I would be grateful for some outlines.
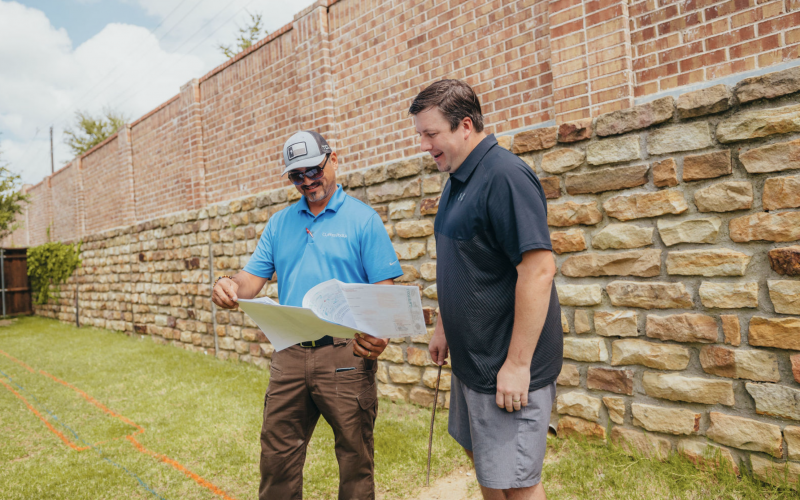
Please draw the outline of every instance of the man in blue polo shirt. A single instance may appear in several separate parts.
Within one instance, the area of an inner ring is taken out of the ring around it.
[[[350,283],[391,284],[402,272],[390,239],[378,214],[369,206],[345,194],[336,181],[337,157],[320,133],[305,131],[293,135],[283,146],[285,173],[303,196],[299,201],[274,215],[267,224],[255,252],[243,270],[232,277],[220,277],[214,287],[213,300],[220,308],[238,308],[237,298],[254,298],[272,275],[277,273],[280,304],[301,307],[304,294],[314,286],[331,278]],[[331,425],[335,436],[335,449],[340,471],[339,499],[374,499],[374,455],[373,429],[377,413],[376,360],[386,347],[388,341],[362,334],[355,340],[333,338],[320,332],[320,340],[299,344],[273,354],[262,424],[259,499],[302,499],[303,469],[307,445],[320,415]]]

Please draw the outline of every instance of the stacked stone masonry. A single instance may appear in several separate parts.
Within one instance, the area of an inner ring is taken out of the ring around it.
[[[435,31],[412,35],[415,16],[426,16],[425,9],[394,6],[379,20],[375,3],[344,1],[318,3],[296,16],[294,23],[203,78],[186,84],[179,95],[32,189],[24,237],[11,237],[19,245],[36,245],[48,238],[83,241],[83,264],[52,303],[37,308],[38,314],[72,322],[77,288],[81,323],[154,338],[158,342],[268,368],[273,350],[267,338],[242,312],[218,310],[209,300],[212,280],[243,268],[270,217],[298,199],[297,191],[275,183],[281,139],[297,128],[319,128],[341,154],[340,181],[348,193],[372,205],[382,218],[403,267],[399,284],[419,287],[429,333],[391,343],[378,363],[379,392],[386,397],[430,406],[437,372],[426,350],[437,316],[436,259],[433,224],[445,178],[418,150],[411,125],[402,112],[422,85],[447,75],[468,79],[482,98],[491,132],[537,172],[548,199],[548,221],[559,271],[556,280],[563,316],[565,361],[552,421],[560,435],[578,434],[612,440],[633,451],[661,459],[676,451],[701,466],[719,460],[766,478],[772,470],[800,471],[800,104],[800,71],[796,68],[634,105],[631,98],[780,62],[775,54],[797,49],[797,2],[734,2],[684,14],[673,4],[657,7],[651,2],[510,2],[490,8],[441,6],[430,14]],[[462,41],[493,52],[490,64],[477,57],[464,67]],[[675,45],[676,32],[697,24],[698,46]],[[444,369],[441,404],[449,405],[450,373]],[[402,70],[388,83],[380,79],[389,67]],[[270,282],[261,293],[277,298],[277,282]],[[401,19],[398,31],[381,29],[389,19]],[[393,102],[391,111],[368,111],[385,101]],[[575,14],[585,7],[593,12],[578,24]],[[738,43],[721,57],[714,46]],[[289,66],[286,54],[300,54]],[[780,33],[776,48],[769,33]],[[657,19],[647,12],[665,10]]]

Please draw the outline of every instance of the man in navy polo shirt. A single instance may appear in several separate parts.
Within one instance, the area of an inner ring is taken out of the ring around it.
[[[451,174],[441,196],[434,227],[438,260],[437,279],[440,314],[429,348],[432,359],[441,366],[450,351],[453,367],[448,431],[473,459],[484,499],[545,499],[541,476],[551,409],[555,394],[555,382],[561,370],[563,343],[559,304],[553,279],[556,271],[547,224],[546,198],[535,172],[520,159],[499,146],[494,136],[485,134],[479,100],[468,84],[457,80],[442,80],[431,85],[416,97],[410,108],[423,151],[431,154],[439,170]]]
[[[301,307],[304,294],[314,286],[331,278],[350,283],[392,284],[402,273],[393,246],[378,214],[369,206],[345,194],[336,181],[337,157],[320,133],[305,131],[293,135],[283,146],[285,173],[303,195],[299,201],[272,216],[260,239],[255,252],[243,270],[234,276],[218,278],[213,291],[213,300],[220,308],[238,308],[237,298],[254,298],[272,275],[277,273],[280,304]],[[306,449],[320,414],[332,427],[335,437],[335,449],[340,471],[339,499],[374,499],[374,454],[373,429],[377,413],[376,360],[389,341],[362,334],[354,341],[329,337],[320,332],[320,340],[299,344],[273,354],[262,424],[259,499],[302,499],[303,471]]]

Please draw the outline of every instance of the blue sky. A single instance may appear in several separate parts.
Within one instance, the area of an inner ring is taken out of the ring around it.
[[[63,141],[63,132],[74,120],[75,112],[79,110],[97,115],[105,108],[113,108],[134,120],[178,93],[183,84],[206,73],[226,60],[217,45],[233,43],[239,27],[247,24],[249,13],[263,13],[265,28],[271,32],[292,21],[294,14],[312,4],[312,0],[0,0],[0,110],[0,152],[13,171],[20,173],[24,183],[35,184],[51,173],[49,127],[54,126],[55,169],[59,169],[73,158]]]

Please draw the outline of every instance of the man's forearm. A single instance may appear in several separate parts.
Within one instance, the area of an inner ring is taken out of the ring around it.
[[[507,361],[517,366],[530,366],[549,308],[553,277],[548,271],[542,270],[519,276],[517,282],[515,293],[515,316],[514,323]]]
[[[237,294],[238,298],[247,299],[252,299],[258,294],[268,280],[253,275],[244,271],[240,271],[230,278],[238,285]]]

